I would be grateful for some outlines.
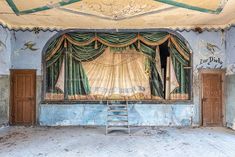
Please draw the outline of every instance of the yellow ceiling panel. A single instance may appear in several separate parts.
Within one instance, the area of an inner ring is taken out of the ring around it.
[[[176,2],[192,6],[203,8],[212,10],[216,10],[219,6],[220,8],[221,2],[221,0],[193,0],[195,1],[191,0],[175,0]]]
[[[169,28],[173,29],[178,28],[194,28],[199,26],[203,28],[212,28],[210,27],[218,28],[223,27],[223,28],[235,23],[235,0],[229,0],[220,14],[209,12],[217,9],[225,4],[226,0],[80,0],[34,0],[29,1],[23,0],[0,0],[0,24],[6,25],[10,28],[31,28],[38,27],[46,29],[48,28],[53,29],[68,29],[72,28],[91,29],[133,29],[156,28]],[[14,6],[17,7],[18,11],[27,11],[22,13],[16,14]],[[52,8],[47,7],[52,4],[59,4]],[[45,6],[48,8],[40,9]],[[13,4],[13,8],[9,6]]]
[[[22,11],[23,10],[29,10],[41,7],[47,6],[61,2],[61,0],[48,0],[50,1],[46,0],[31,0],[27,2],[25,1],[27,0],[12,0],[18,9],[18,10]]]

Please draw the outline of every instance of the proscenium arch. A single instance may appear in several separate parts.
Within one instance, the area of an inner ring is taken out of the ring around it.
[[[103,32],[104,33],[116,33],[120,32],[125,33],[129,33],[148,32],[166,32],[175,36],[185,43],[190,51],[190,68],[191,66],[189,85],[190,85],[189,92],[189,100],[151,100],[153,101],[146,100],[142,101],[146,104],[150,104],[169,103],[185,104],[192,103],[193,101],[193,89],[192,85],[193,75],[193,52],[192,48],[186,39],[179,33],[173,30],[168,29],[164,29],[158,28],[160,29],[69,29],[60,31],[51,37],[46,43],[42,50],[42,75],[43,77],[42,82],[42,86],[41,93],[42,91],[41,97],[42,103],[51,103],[49,102],[45,102],[44,97],[45,99],[46,88],[45,90],[46,78],[46,63],[45,58],[47,50],[52,41],[53,41],[62,35],[68,33],[74,32],[95,33],[99,33]],[[103,101],[96,100],[90,101],[83,101],[85,100],[79,101],[68,101],[64,100],[63,102],[57,102],[60,103],[93,103],[97,102],[98,103],[102,103]],[[141,101],[134,101],[134,103],[139,102]]]

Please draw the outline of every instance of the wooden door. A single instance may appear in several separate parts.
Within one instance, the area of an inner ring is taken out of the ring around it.
[[[206,73],[202,74],[202,91],[201,95],[202,109],[202,120],[203,126],[222,126],[223,122],[222,102],[223,91],[222,87],[222,73],[214,72],[216,73],[211,72],[213,73]]]
[[[20,125],[31,125],[35,124],[36,110],[36,71],[34,70],[11,70],[11,124]]]

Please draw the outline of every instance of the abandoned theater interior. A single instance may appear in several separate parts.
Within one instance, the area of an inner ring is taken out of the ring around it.
[[[22,0],[0,0],[0,127],[5,128],[17,126],[58,127],[82,126],[87,127],[103,127],[101,134],[109,135],[116,131],[123,131],[131,135],[135,127],[181,127],[185,128],[200,127],[217,127],[235,130],[235,1],[231,0],[101,0],[32,0],[30,3]]]

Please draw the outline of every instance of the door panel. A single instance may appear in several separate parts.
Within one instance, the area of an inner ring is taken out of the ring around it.
[[[203,125],[206,126],[221,126],[222,124],[222,74],[220,73],[209,73],[207,74],[202,74],[202,117]]]
[[[31,125],[35,123],[35,112],[36,106],[35,108],[36,96],[36,71],[34,70],[11,70],[11,105],[12,103],[11,110],[11,123],[14,124]]]

